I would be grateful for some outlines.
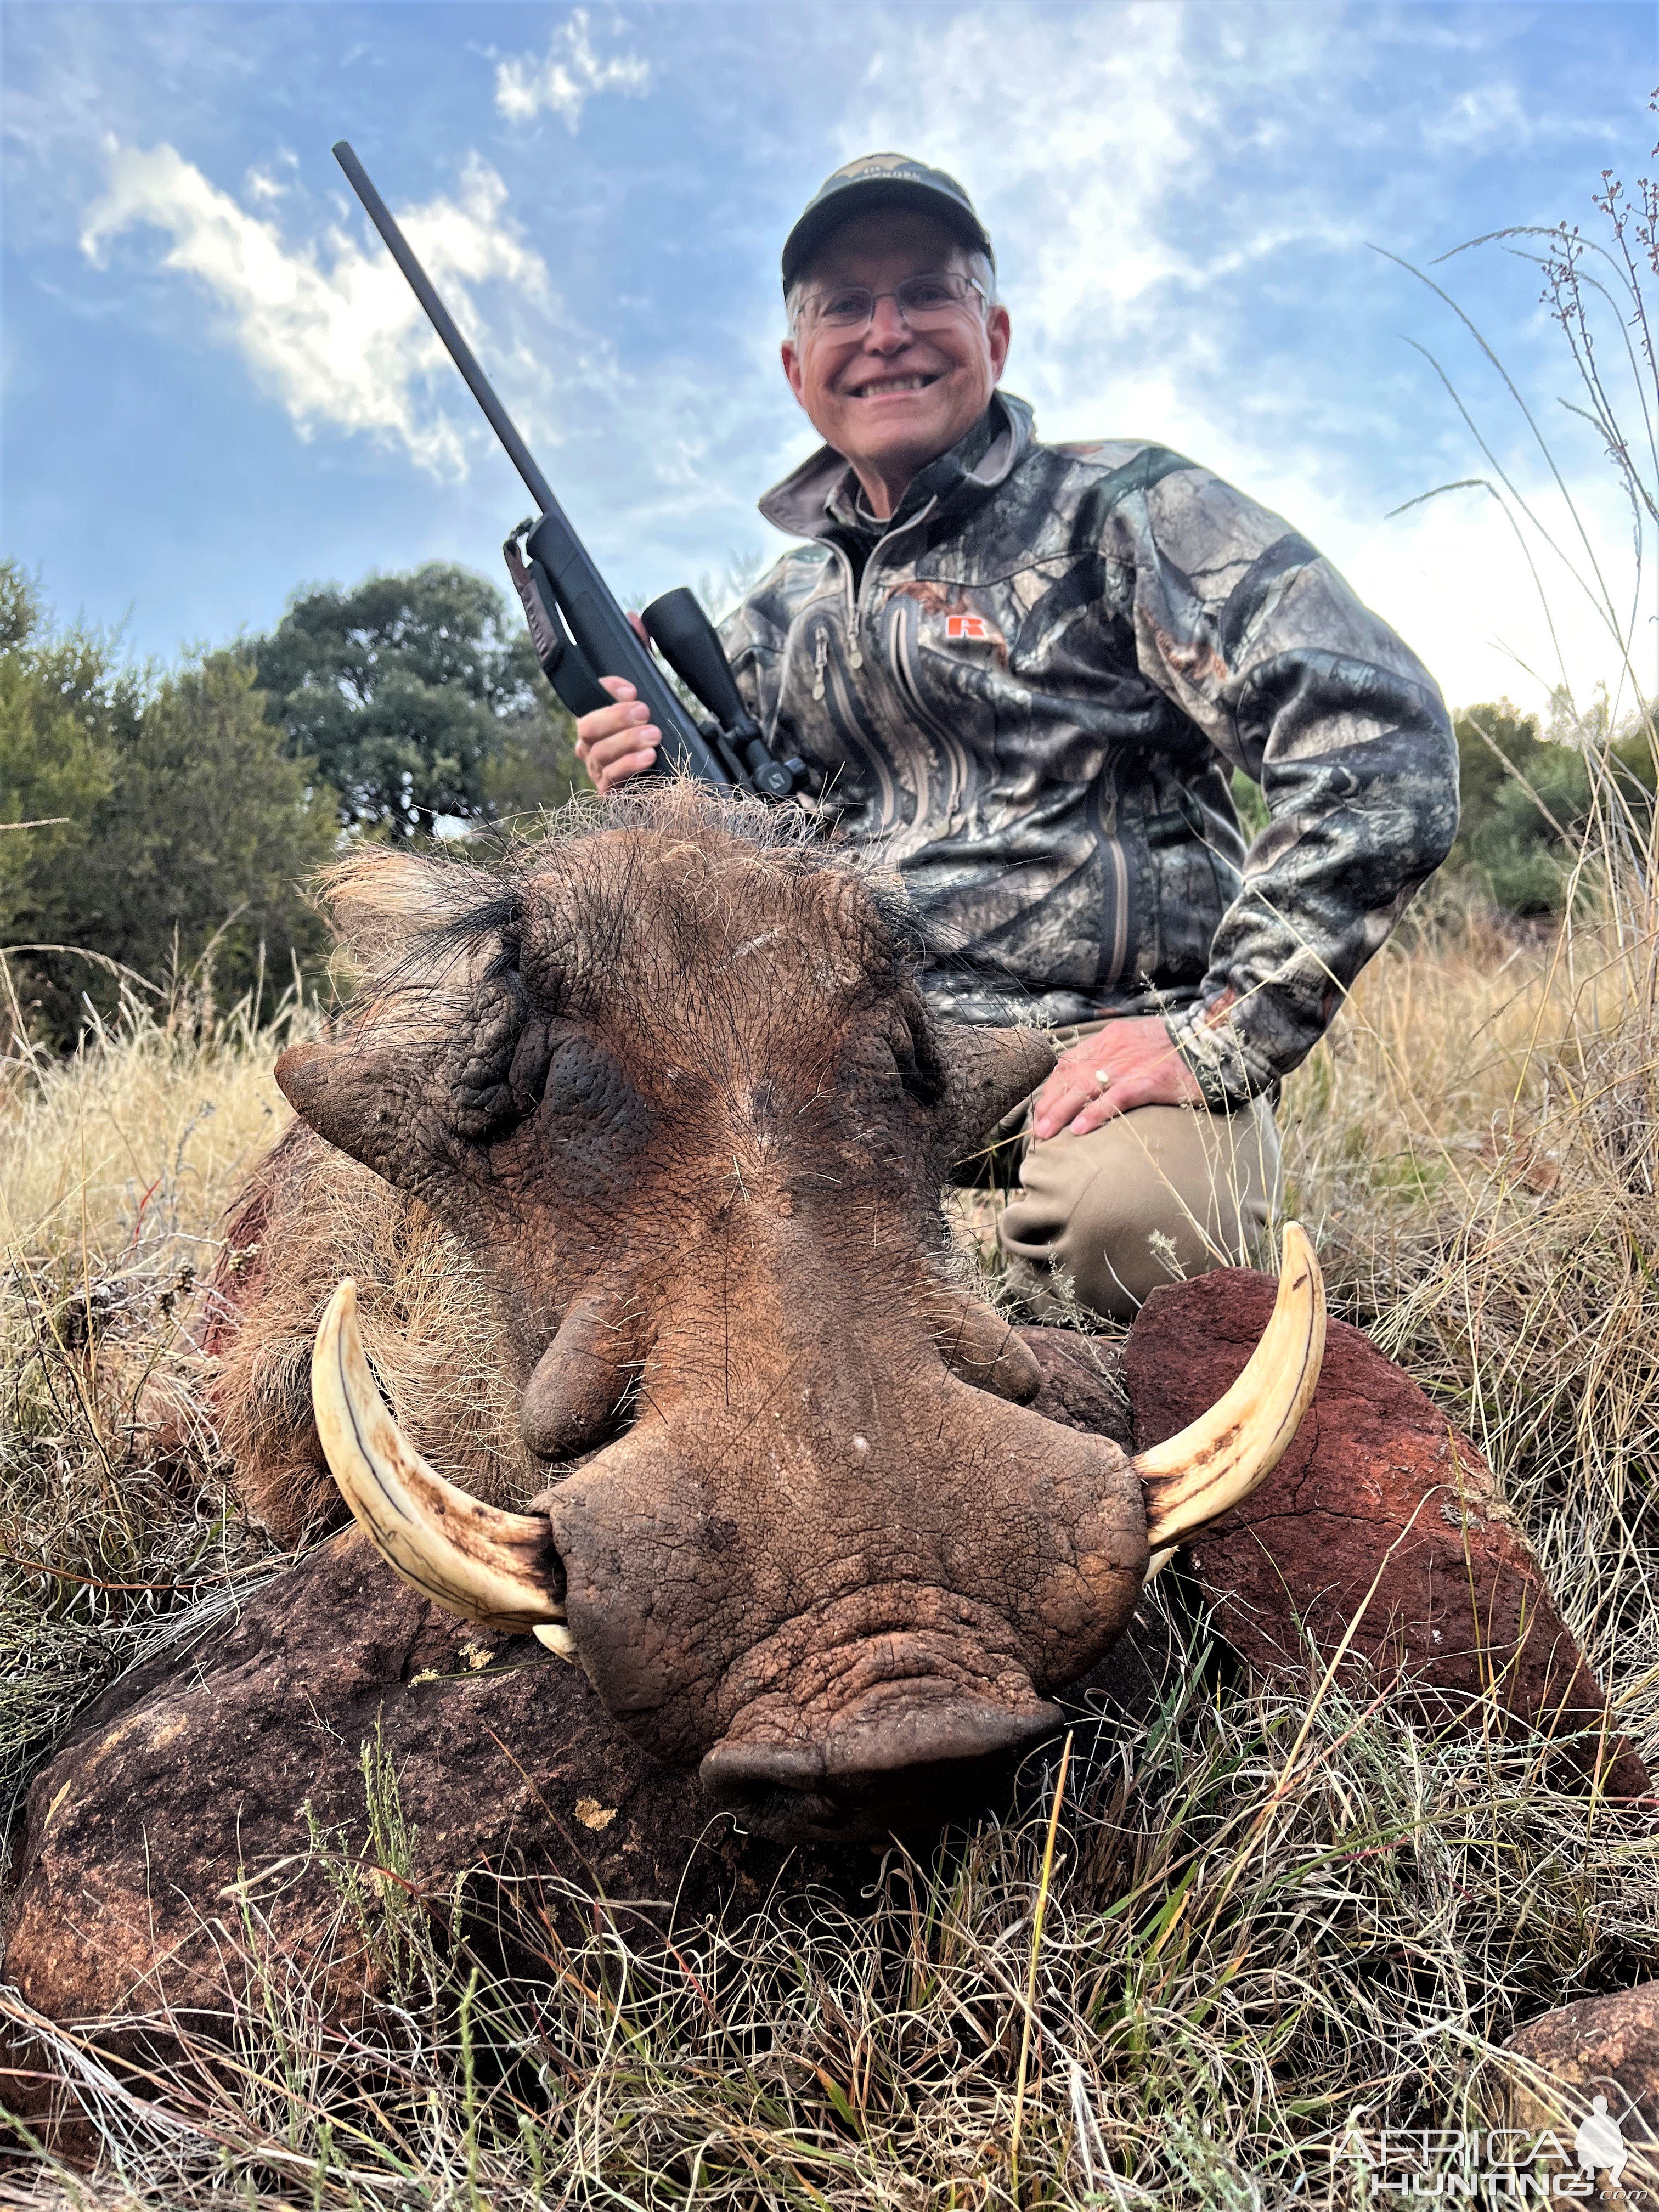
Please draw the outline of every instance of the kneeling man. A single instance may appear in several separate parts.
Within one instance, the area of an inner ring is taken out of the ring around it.
[[[799,539],[723,627],[740,687],[773,746],[823,771],[823,811],[844,836],[883,848],[933,936],[956,951],[923,979],[943,1014],[1006,1022],[1012,995],[1054,1032],[1060,1061],[1030,1105],[1018,1190],[1000,1218],[1002,1252],[1039,1310],[1062,1286],[1103,1316],[1127,1316],[1161,1280],[1248,1258],[1278,1199],[1277,1096],[1455,833],[1456,750],[1441,693],[1418,659],[1285,522],[1177,453],[1136,439],[1057,447],[1036,440],[1030,408],[998,388],[1011,335],[988,235],[959,184],[902,155],[872,155],[836,172],[815,196],[784,245],[785,374],[824,446],[760,501],[766,519]],[[582,718],[577,750],[601,791],[653,766],[659,734],[625,682],[609,680],[615,705]],[[1235,768],[1260,784],[1270,821],[1247,850],[1230,790]]]

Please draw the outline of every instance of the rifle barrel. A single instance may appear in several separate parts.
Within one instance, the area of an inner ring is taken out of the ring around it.
[[[349,144],[343,139],[333,145],[333,154],[437,333],[542,513],[562,514],[553,492],[396,222]]]

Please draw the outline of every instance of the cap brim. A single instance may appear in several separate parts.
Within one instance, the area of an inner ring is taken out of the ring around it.
[[[990,240],[981,225],[951,195],[916,179],[875,178],[847,185],[824,201],[807,209],[786,239],[782,258],[782,282],[786,294],[804,265],[830,234],[849,220],[883,207],[909,209],[933,216],[994,263]]]

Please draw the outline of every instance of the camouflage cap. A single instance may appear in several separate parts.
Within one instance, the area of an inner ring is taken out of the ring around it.
[[[947,173],[900,154],[887,152],[864,155],[840,167],[824,181],[788,234],[782,254],[782,281],[786,295],[797,275],[829,232],[854,216],[880,206],[914,208],[941,218],[995,264],[990,240],[964,188]]]

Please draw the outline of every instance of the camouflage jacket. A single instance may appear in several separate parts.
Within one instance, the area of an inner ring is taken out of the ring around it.
[[[1040,1021],[1061,1025],[1119,1012],[1164,1011],[1212,1106],[1224,1110],[1272,1088],[1315,1046],[1354,978],[1451,843],[1458,811],[1455,747],[1439,690],[1413,653],[1284,521],[1176,453],[1134,441],[1055,447],[1037,441],[1026,404],[1000,394],[975,432],[920,474],[886,525],[870,519],[843,459],[826,447],[762,500],[763,514],[808,543],[785,556],[723,626],[740,686],[777,750],[798,752],[824,774],[823,808],[846,836],[884,848],[933,937],[965,955],[927,978],[940,1011],[975,1020],[1006,1019],[1010,983]],[[1229,786],[1236,767],[1261,784],[1271,821],[1247,852]]]

